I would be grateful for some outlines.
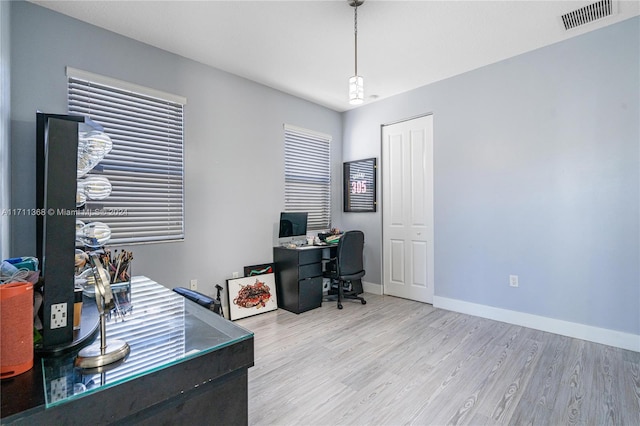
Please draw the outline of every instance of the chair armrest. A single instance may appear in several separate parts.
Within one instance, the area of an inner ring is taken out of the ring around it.
[[[213,304],[216,302],[215,299],[193,290],[188,289],[183,287],[178,287],[173,289],[173,291],[183,296],[188,299],[193,301],[200,305],[209,309],[211,309]]]

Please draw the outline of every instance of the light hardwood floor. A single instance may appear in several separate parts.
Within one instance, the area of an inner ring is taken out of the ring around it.
[[[625,350],[435,308],[429,305],[393,297],[365,294],[368,304],[346,302],[343,311],[336,310],[335,302],[324,302],[322,307],[299,315],[280,310],[239,320],[238,324],[255,332],[255,366],[249,370],[249,424],[254,425],[405,425],[485,424],[536,425],[640,425],[640,353]]]

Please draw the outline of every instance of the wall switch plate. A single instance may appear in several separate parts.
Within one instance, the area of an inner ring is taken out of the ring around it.
[[[516,275],[510,275],[509,278],[509,285],[512,287],[518,287],[519,285],[518,280],[518,276]]]
[[[190,280],[190,289],[193,290],[197,290],[197,279],[194,279]]]
[[[51,319],[50,324],[51,329],[63,328],[67,326],[67,303],[60,303],[56,304],[51,304]]]
[[[233,272],[232,274],[232,278],[237,278],[239,277],[239,273],[237,272]]]

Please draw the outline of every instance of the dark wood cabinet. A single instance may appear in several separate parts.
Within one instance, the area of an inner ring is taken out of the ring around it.
[[[322,306],[322,286],[323,278],[322,257],[323,247],[288,248],[284,247],[274,247],[273,252],[278,303],[278,307],[297,314]]]

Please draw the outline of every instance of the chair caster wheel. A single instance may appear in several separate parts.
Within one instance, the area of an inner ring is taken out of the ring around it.
[[[363,305],[365,305],[367,303],[366,300],[362,300],[361,303]]]
[[[343,309],[343,305],[342,304],[338,304],[337,307],[339,309]]]

